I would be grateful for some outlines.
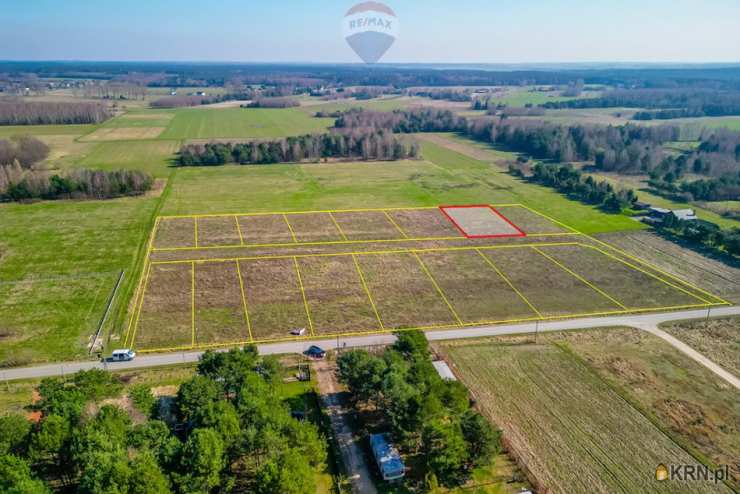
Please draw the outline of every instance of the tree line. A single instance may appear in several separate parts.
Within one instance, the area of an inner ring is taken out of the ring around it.
[[[32,406],[41,413],[40,422],[33,424],[22,414],[0,417],[0,492],[47,494],[53,490],[89,494],[117,493],[124,494],[200,494],[212,492],[252,492],[258,494],[304,494],[316,491],[315,472],[323,468],[327,455],[325,443],[317,426],[308,421],[293,419],[282,393],[282,368],[276,359],[258,357],[255,346],[223,353],[209,352],[202,356],[194,376],[182,384],[172,407],[160,407],[147,387],[131,388],[132,402],[147,419],[133,423],[128,413],[116,405],[101,405],[101,400],[120,396],[123,384],[113,375],[101,370],[81,371],[68,379],[46,378],[38,385],[39,401]]]
[[[356,409],[373,410],[373,416],[380,415],[380,423],[363,423],[363,427],[372,427],[371,432],[389,432],[404,454],[417,456],[412,468],[422,469],[406,477],[412,487],[424,489],[436,484],[452,487],[460,485],[469,479],[476,467],[489,465],[501,448],[501,434],[471,407],[467,389],[460,382],[443,380],[433,367],[425,336],[420,331],[398,333],[398,341],[379,355],[373,355],[364,350],[354,350],[342,353],[337,362],[340,380],[347,385]],[[414,486],[414,482],[422,484]]]
[[[105,104],[89,102],[22,102],[0,101],[0,125],[41,125],[64,124],[90,124],[103,122],[113,116],[112,112]]]
[[[245,106],[249,108],[287,108],[300,106],[300,102],[297,99],[288,97],[259,97]]]
[[[637,113],[633,118],[641,120],[712,116],[740,115],[740,91],[705,88],[694,89],[690,88],[675,88],[671,89],[624,89],[609,91],[599,97],[546,103],[542,107],[554,109],[573,108],[596,108],[619,107],[644,108],[649,109]]]
[[[616,189],[609,183],[605,181],[598,181],[590,176],[584,176],[582,172],[569,164],[562,165],[538,163],[533,166],[531,175],[526,174],[523,167],[512,164],[509,168],[510,173],[547,187],[551,187],[569,196],[585,203],[598,206],[608,212],[618,213],[624,209],[633,207],[638,198],[633,189]]]
[[[19,166],[24,169],[29,169],[38,163],[46,159],[49,155],[50,149],[44,142],[35,137],[27,135],[18,135],[5,139],[0,139],[0,166],[12,164],[18,162]]]
[[[259,141],[243,143],[225,143],[215,142],[203,144],[187,144],[180,149],[176,162],[180,166],[203,166],[222,165],[227,163],[250,164],[265,164],[316,161],[323,159],[368,160],[396,160],[419,157],[420,153],[417,143],[403,140],[386,130],[353,129],[349,131],[291,137],[270,141]]]
[[[11,165],[0,165],[0,202],[17,201],[69,199],[103,199],[142,194],[152,188],[153,180],[151,176],[138,170],[104,171],[98,170],[74,169],[60,173],[51,173],[46,171],[30,170],[24,170],[17,160]]]
[[[473,139],[502,145],[537,158],[553,160],[559,162],[584,161],[594,161],[597,167],[606,171],[639,171],[647,173],[659,164],[664,156],[662,144],[679,139],[680,128],[673,126],[659,126],[649,127],[633,125],[614,126],[581,125],[565,126],[538,121],[501,118],[483,118],[471,120],[456,115],[448,110],[423,108],[388,112],[353,110],[344,113],[336,121],[336,128],[383,128],[398,132],[456,132],[464,134]]]
[[[630,124],[621,126],[579,125],[566,126],[529,119],[508,118],[504,115],[497,118],[481,118],[470,120],[457,116],[452,111],[426,108],[385,112],[366,111],[358,109],[342,113],[336,121],[337,128],[360,128],[389,129],[395,132],[458,132],[476,140],[497,144],[534,157],[558,162],[591,161],[597,169],[610,172],[648,174],[663,177],[670,173],[664,180],[670,182],[689,172],[718,178],[737,174],[740,160],[740,133],[724,129],[714,129],[706,132],[698,146],[680,153],[666,152],[663,145],[680,139],[681,129],[677,126],[645,126]]]
[[[730,230],[723,230],[716,224],[706,221],[701,220],[687,221],[681,220],[672,215],[667,215],[664,219],[662,223],[655,225],[658,229],[693,243],[703,245],[711,249],[725,252],[733,256],[740,256],[740,228],[734,228]]]

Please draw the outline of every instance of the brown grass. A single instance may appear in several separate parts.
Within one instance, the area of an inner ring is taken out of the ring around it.
[[[736,376],[740,376],[740,317],[732,317],[706,320],[686,321],[665,324],[660,327],[682,341],[683,341],[716,363],[722,366]]]
[[[260,244],[287,243],[294,242],[287,224],[281,215],[260,215],[258,216],[242,216],[238,217],[240,227],[246,244]]]
[[[628,308],[644,308],[699,304],[703,302],[669,285],[604,255],[597,251],[579,246],[555,246],[540,248],[543,252],[551,256],[588,281],[619,301]]]
[[[451,325],[456,323],[453,315],[416,259],[410,254],[383,254],[381,255],[365,255],[357,257],[371,294],[375,301],[378,311],[386,329],[397,328],[418,327],[441,324]]]
[[[463,252],[443,252],[422,254],[421,257],[454,308],[464,322],[495,321],[510,319],[537,317],[532,310],[477,252],[473,251]]]
[[[252,326],[252,333],[255,339],[280,338],[290,337],[289,332],[293,329],[309,326],[298,282],[293,259],[241,261],[240,265],[245,287],[248,309]]]
[[[240,241],[239,231],[237,227],[236,218],[232,216],[219,216],[217,217],[204,217],[198,218],[198,240],[199,246],[239,245]]]
[[[153,248],[195,247],[195,220],[192,218],[163,218],[159,220],[153,243]]]
[[[85,136],[80,140],[85,141],[106,141],[155,139],[165,130],[165,127],[104,127],[96,130],[92,133]]]
[[[309,258],[299,259],[299,265],[313,323],[316,334],[321,334],[376,330],[380,329],[369,299],[363,287],[352,256],[325,258]]]
[[[195,331],[196,344],[203,344],[245,341],[249,339],[237,271],[236,262],[225,262],[223,263],[204,263],[195,265]]]
[[[332,213],[340,227],[349,240],[376,240],[395,239],[402,238],[401,234],[389,220],[385,213],[381,211],[369,211],[365,212],[348,212]]]
[[[615,310],[621,310],[618,306],[532,249],[507,249],[483,251],[511,282],[543,316],[590,313]]]
[[[146,294],[143,303],[136,336],[137,348],[178,347],[192,344],[191,285],[192,279],[191,264],[177,264],[175,265],[152,265],[150,278],[146,288]]]
[[[389,214],[405,233],[411,238],[440,237],[464,237],[442,213],[440,209],[434,209],[389,211]]]
[[[530,211],[523,207],[517,206],[504,206],[495,208],[505,216],[519,228],[527,234],[560,233],[565,233],[569,230],[555,223],[550,220]]]
[[[298,242],[342,241],[343,238],[338,229],[334,224],[329,213],[308,213],[306,214],[295,214],[287,215],[287,219],[291,226]]]

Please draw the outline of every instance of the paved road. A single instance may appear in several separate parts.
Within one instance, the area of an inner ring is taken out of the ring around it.
[[[659,324],[671,321],[689,319],[700,319],[707,316],[707,310],[683,311],[637,315],[625,315],[565,320],[550,322],[489,326],[444,330],[426,331],[427,338],[432,341],[452,339],[474,338],[499,335],[531,333],[537,330],[542,332],[617,326],[628,326],[646,330],[647,326],[656,329]],[[124,370],[171,365],[198,361],[203,352],[193,351],[189,352],[140,355],[132,362],[111,363],[105,364],[94,361],[73,362],[0,370],[0,381],[13,380],[65,375],[81,370],[96,368],[106,368],[110,370]],[[326,349],[358,347],[389,344],[395,342],[395,336],[388,334],[351,337],[346,338],[289,342],[259,345],[260,354],[277,354],[300,353],[313,344],[317,344]],[[663,339],[727,381],[726,370],[721,375],[717,365],[707,366],[708,360],[674,338],[665,338],[658,334]],[[740,315],[740,305],[731,307],[716,307],[711,309],[711,317]]]
[[[315,362],[314,368],[316,372],[318,385],[324,407],[330,419],[332,429],[342,457],[342,462],[350,479],[353,493],[360,494],[376,494],[377,490],[375,486],[360,443],[360,439],[355,436],[348,415],[350,411],[342,401],[335,372],[336,367],[326,361]]]

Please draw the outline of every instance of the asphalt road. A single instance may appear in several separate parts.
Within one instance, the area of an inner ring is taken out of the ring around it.
[[[627,326],[650,331],[737,387],[737,378],[719,367],[691,348],[661,331],[656,332],[658,324],[671,321],[689,319],[700,319],[707,316],[707,309],[638,315],[626,315],[565,320],[550,322],[473,327],[469,328],[426,331],[427,338],[431,341],[454,339],[475,338],[500,335],[533,333],[535,330],[543,332],[616,326]],[[0,381],[15,380],[67,375],[82,370],[101,368],[112,370],[124,370],[164,366],[197,362],[203,351],[184,352],[140,355],[130,362],[103,363],[96,361],[69,362],[0,370]],[[257,345],[262,355],[276,354],[301,353],[310,346],[316,344],[327,350],[339,347],[343,348],[362,347],[377,345],[386,345],[394,342],[396,338],[389,334],[310,340]],[[711,309],[711,317],[740,315],[740,305],[731,307],[716,307]]]

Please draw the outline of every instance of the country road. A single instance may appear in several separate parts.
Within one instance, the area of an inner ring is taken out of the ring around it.
[[[658,329],[658,325],[666,322],[707,317],[707,309],[638,315],[625,315],[576,319],[549,322],[488,326],[443,330],[433,330],[424,332],[430,341],[473,338],[502,335],[531,333],[537,331],[545,332],[615,326],[628,326],[651,332],[736,387],[740,389],[740,380],[685,344]],[[96,361],[68,362],[0,370],[0,381],[27,379],[65,375],[94,368],[104,368],[110,370],[125,370],[154,367],[196,362],[204,352],[200,351],[140,355],[130,362],[104,363]],[[258,345],[259,351],[262,355],[300,353],[315,343],[328,350],[339,347],[346,348],[391,344],[397,339],[391,334],[374,335],[339,338],[307,340]],[[711,317],[740,315],[740,305],[730,307],[716,307],[711,309]]]

